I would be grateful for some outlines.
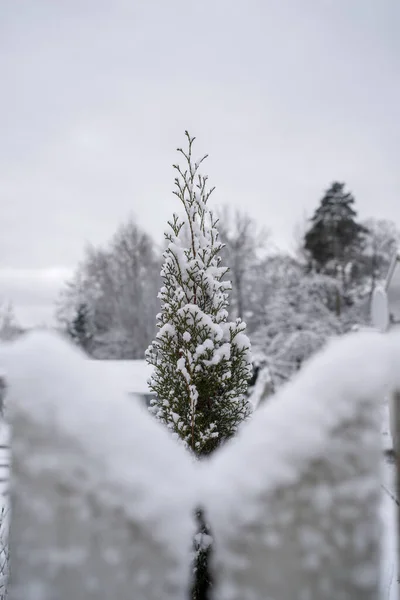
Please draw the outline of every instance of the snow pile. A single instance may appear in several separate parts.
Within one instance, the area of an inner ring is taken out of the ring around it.
[[[260,408],[234,439],[211,458],[198,464],[171,438],[170,433],[126,397],[125,384],[98,372],[96,378],[82,354],[57,336],[42,333],[29,335],[14,344],[0,347],[0,363],[5,369],[8,388],[7,403],[13,426],[13,456],[14,488],[11,551],[14,566],[10,600],[66,600],[70,598],[136,600],[185,600],[188,596],[191,548],[195,532],[193,510],[201,505],[213,539],[212,554],[215,577],[214,598],[221,600],[288,600],[292,598],[316,600],[359,598],[370,600],[378,598],[380,571],[381,458],[382,450],[380,431],[382,399],[400,386],[400,334],[358,333],[333,342],[307,365],[292,382]]]
[[[191,512],[194,505],[193,466],[189,457],[175,443],[165,429],[126,397],[126,390],[98,372],[96,378],[83,355],[64,340],[47,332],[28,335],[16,344],[0,347],[0,362],[5,369],[9,388],[7,402],[13,428],[13,522],[11,530],[11,551],[14,566],[11,596],[13,600],[61,600],[73,598],[111,598],[143,600],[186,599],[190,569],[189,560],[194,524]]]
[[[327,600],[346,598],[376,599],[379,585],[380,527],[380,473],[382,450],[380,435],[380,404],[388,388],[394,389],[400,385],[400,335],[386,337],[376,333],[362,333],[332,342],[327,349],[311,360],[301,373],[275,397],[259,409],[251,422],[208,463],[203,465],[206,484],[203,494],[203,505],[207,507],[207,519],[215,541],[214,562],[216,585],[214,597],[220,600],[260,600],[266,598],[285,600],[292,598]]]

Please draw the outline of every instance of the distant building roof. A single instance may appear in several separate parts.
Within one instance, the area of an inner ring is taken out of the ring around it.
[[[129,393],[141,395],[145,395],[151,393],[147,383],[148,378],[151,376],[153,368],[144,360],[89,360],[94,368],[100,370],[102,374],[114,379]]]

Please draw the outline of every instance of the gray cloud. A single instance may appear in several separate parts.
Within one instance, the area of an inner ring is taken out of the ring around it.
[[[325,187],[334,179],[345,180],[356,196],[360,214],[391,218],[400,223],[400,179],[397,163],[400,147],[400,125],[398,120],[400,49],[398,34],[400,6],[397,0],[331,0],[212,1],[148,0],[142,2],[85,0],[55,3],[48,0],[38,0],[34,3],[9,3],[0,7],[0,66],[5,93],[0,96],[0,191],[1,197],[0,242],[0,269],[14,269],[22,284],[16,302],[28,315],[30,306],[42,306],[42,314],[50,314],[50,303],[33,300],[23,269],[35,274],[51,268],[72,268],[81,255],[85,242],[103,243],[130,213],[159,240],[167,219],[176,206],[171,191],[173,176],[171,165],[186,128],[198,136],[198,151],[211,154],[207,166],[211,181],[217,186],[214,202],[244,207],[274,232],[279,243],[290,246],[293,229],[305,212],[310,213]],[[0,297],[8,293],[3,284]]]

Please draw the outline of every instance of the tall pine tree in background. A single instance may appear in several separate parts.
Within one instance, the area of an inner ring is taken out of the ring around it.
[[[304,248],[311,259],[311,267],[317,271],[331,275],[337,278],[341,286],[341,294],[337,292],[336,303],[336,314],[341,315],[343,301],[352,275],[352,265],[362,245],[367,229],[357,222],[357,214],[353,207],[355,202],[353,195],[345,190],[345,183],[334,182],[324,195],[311,220],[311,228],[305,233]]]
[[[353,207],[355,202],[353,195],[345,190],[345,183],[334,182],[326,192],[322,199],[311,220],[311,226],[305,235],[304,246],[309,253],[317,269],[323,271],[331,264],[338,274],[342,275],[347,262],[351,259],[352,251],[367,230],[356,220],[357,214]]]
[[[245,397],[248,382],[252,372],[249,340],[245,334],[245,325],[239,318],[234,322],[228,322],[228,292],[232,285],[224,279],[228,269],[221,265],[220,252],[224,245],[219,241],[216,220],[207,205],[213,189],[208,189],[207,178],[199,173],[199,168],[205,157],[195,163],[192,157],[193,138],[186,132],[188,147],[186,151],[178,149],[185,161],[185,166],[173,165],[177,173],[174,193],[179,199],[184,210],[182,218],[175,213],[169,223],[170,231],[165,234],[168,245],[164,255],[162,271],[163,286],[160,291],[161,311],[157,317],[158,334],[146,354],[148,362],[155,367],[149,386],[156,395],[150,410],[198,457],[208,455],[235,433],[240,423],[250,415],[250,406]]]

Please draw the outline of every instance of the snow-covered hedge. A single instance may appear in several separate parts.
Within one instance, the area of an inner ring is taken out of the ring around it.
[[[192,486],[186,484],[192,477],[191,459],[171,438],[168,432],[135,402],[129,401],[124,387],[118,388],[114,378],[111,385],[106,375],[93,377],[86,358],[68,343],[49,334],[37,334],[28,337],[9,349],[0,352],[0,362],[5,366],[10,387],[8,398],[13,428],[13,472],[14,476],[13,511],[10,546],[13,574],[10,596],[13,600],[117,599],[122,600],[183,600],[187,598],[191,543],[194,527],[190,509],[194,502]]]
[[[251,421],[240,428],[238,436],[203,463],[193,462],[185,449],[174,442],[168,431],[126,396],[125,391],[105,376],[93,378],[85,357],[63,340],[45,333],[29,335],[14,344],[0,347],[0,363],[5,369],[8,387],[7,402],[13,428],[13,509],[10,544],[12,576],[9,600],[68,600],[72,598],[133,600],[183,600],[188,597],[191,542],[195,531],[194,508],[202,504],[213,535],[214,599],[224,600],[346,599],[377,600],[379,581],[380,527],[379,519],[381,446],[378,403],[385,393],[400,387],[400,336],[359,333],[334,342],[307,365],[296,378],[256,412]]]

